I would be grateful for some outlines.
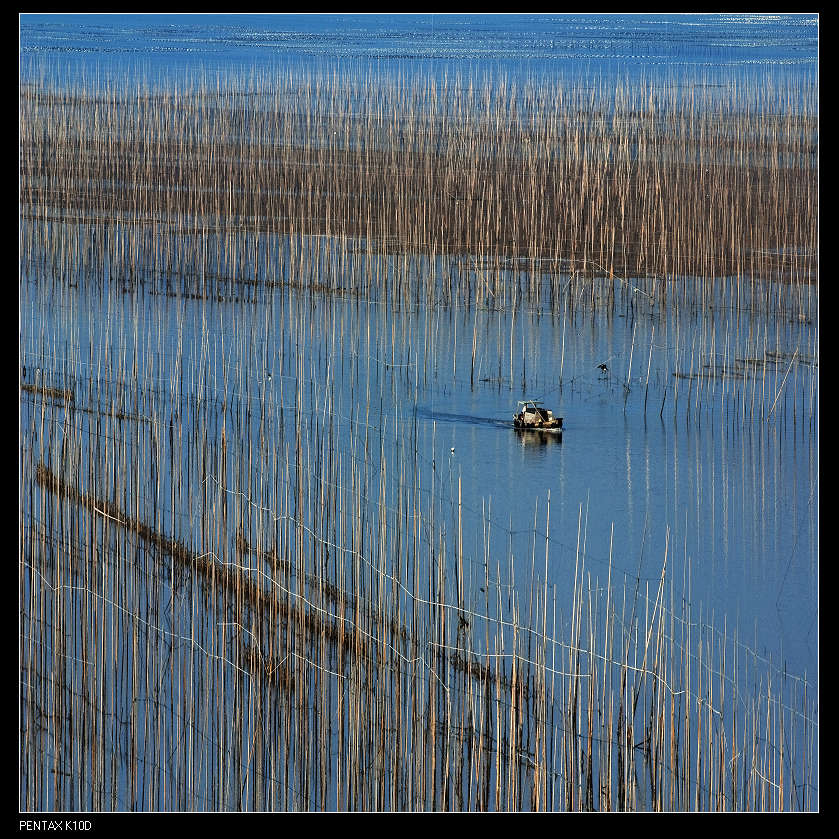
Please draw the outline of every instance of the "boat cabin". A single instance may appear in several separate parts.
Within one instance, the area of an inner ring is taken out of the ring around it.
[[[540,400],[524,400],[518,402],[518,409],[514,417],[514,424],[516,428],[539,429],[562,429],[562,417],[555,417],[551,410],[543,408]]]

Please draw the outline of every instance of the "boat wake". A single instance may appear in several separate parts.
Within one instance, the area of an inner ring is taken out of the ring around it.
[[[463,414],[441,412],[417,407],[416,414],[419,418],[438,422],[451,423],[463,425],[481,425],[508,429],[513,427],[512,421],[507,421],[497,418],[493,418],[481,417]]]

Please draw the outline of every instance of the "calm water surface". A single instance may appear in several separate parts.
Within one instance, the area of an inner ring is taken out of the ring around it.
[[[47,60],[61,65],[63,75],[82,74],[88,81],[111,76],[122,81],[163,71],[167,75],[204,69],[213,74],[272,68],[297,69],[305,73],[352,68],[358,71],[423,73],[442,78],[456,76],[481,78],[500,73],[519,79],[564,76],[574,80],[663,75],[671,79],[698,71],[744,79],[753,71],[777,73],[779,78],[813,76],[817,65],[818,19],[810,14],[539,15],[377,14],[351,15],[27,15],[21,17],[21,68],[25,79]]]
[[[405,378],[394,392],[404,417],[414,412],[425,448],[421,457],[441,474],[461,477],[465,504],[479,516],[491,497],[492,518],[515,533],[532,531],[535,506],[551,498],[550,532],[558,547],[553,561],[561,568],[566,551],[575,549],[580,508],[588,511],[587,551],[603,570],[607,567],[612,524],[614,564],[631,574],[647,562],[650,579],[656,579],[668,530],[671,547],[690,559],[694,590],[711,611],[729,616],[745,635],[796,671],[816,671],[817,448],[806,419],[738,424],[728,416],[690,418],[689,412],[659,411],[663,399],[674,400],[674,374],[688,368],[669,325],[646,318],[588,318],[569,323],[519,312],[517,323],[498,313],[465,314],[417,312],[402,330],[435,330],[434,339],[444,349],[418,374],[415,361],[394,360],[412,366],[413,385]],[[500,72],[513,80],[549,76],[604,78],[662,73],[672,78],[709,70],[735,74],[770,71],[782,78],[811,78],[817,66],[818,19],[811,15],[246,15],[26,15],[20,20],[21,78],[37,78],[45,66],[59,78],[166,78],[203,68],[212,71],[276,67],[312,73],[340,65],[369,70],[492,75]],[[519,398],[541,397],[566,419],[563,441],[521,439],[506,427]],[[814,355],[815,327],[771,326],[773,349]],[[745,327],[732,321],[718,327],[715,351],[726,353],[725,342],[766,326],[756,323]],[[474,387],[469,370],[472,330],[481,330]],[[36,323],[28,329],[24,299],[23,352],[38,344]],[[773,366],[764,402],[771,403],[784,371]],[[370,306],[374,334],[391,330]],[[608,359],[611,374],[602,377],[594,365]],[[148,314],[147,329],[157,329],[158,311]],[[628,369],[634,328],[634,367]]]
[[[793,674],[816,677],[818,658],[818,557],[817,318],[794,320],[769,312],[718,312],[710,318],[689,305],[676,312],[640,306],[556,314],[413,306],[397,312],[374,301],[319,298],[313,305],[290,292],[266,293],[259,306],[214,304],[208,311],[200,302],[54,286],[25,273],[21,287],[21,360],[46,374],[89,373],[79,359],[118,354],[114,341],[127,342],[147,383],[194,375],[186,389],[198,396],[220,391],[219,370],[228,373],[225,395],[245,401],[267,398],[276,409],[294,410],[297,354],[304,351],[308,370],[330,368],[336,384],[329,410],[342,422],[368,425],[377,439],[362,456],[396,462],[412,444],[410,485],[438,494],[445,516],[461,509],[470,588],[475,599],[485,580],[508,570],[485,567],[485,557],[514,556],[516,582],[528,585],[534,553],[543,558],[547,535],[549,580],[560,594],[571,586],[579,558],[601,586],[609,575],[656,587],[665,558],[675,585],[707,621]],[[555,15],[521,16],[419,14],[406,16],[193,16],[23,15],[20,23],[22,80],[35,81],[47,72],[63,79],[175,77],[178,73],[274,67],[312,73],[343,67],[414,73],[592,78],[729,73],[739,79],[758,72],[811,80],[817,65],[818,20],[812,15]],[[510,426],[517,399],[540,398],[566,421],[562,436],[519,435]],[[231,355],[232,337],[251,331],[264,337],[259,363]],[[289,345],[290,317],[310,319],[315,337],[304,347]],[[285,423],[279,449],[293,438],[292,423]],[[209,316],[211,345],[201,337]]]
[[[564,319],[519,310],[516,314],[417,307],[395,312],[376,302],[321,299],[316,304],[277,293],[258,306],[212,305],[155,296],[87,293],[83,289],[45,290],[25,286],[22,322],[24,363],[36,365],[44,345],[56,347],[43,366],[63,371],[69,358],[137,356],[147,386],[187,380],[187,391],[203,398],[220,398],[222,370],[233,400],[246,404],[267,403],[294,416],[298,355],[305,357],[308,393],[318,394],[317,370],[333,369],[328,411],[337,424],[368,425],[376,442],[363,455],[374,463],[405,460],[405,447],[416,442],[414,482],[428,492],[433,481],[451,513],[460,492],[466,542],[476,592],[484,576],[485,524],[492,521],[494,549],[519,558],[516,575],[526,589],[535,533],[544,534],[549,503],[550,582],[572,583],[582,519],[587,569],[596,578],[640,577],[654,586],[667,553],[669,567],[689,598],[733,634],[796,674],[815,674],[817,657],[817,450],[811,424],[794,400],[811,387],[816,367],[803,365],[794,390],[784,362],[735,381],[747,404],[781,405],[783,420],[742,417],[743,405],[722,389],[731,380],[705,377],[701,394],[673,374],[687,365],[665,320],[648,312],[633,318],[589,314]],[[563,435],[519,434],[510,426],[517,399],[540,398],[565,420]],[[787,324],[772,347],[784,350],[786,358],[814,341],[814,325]],[[231,353],[238,334],[265,334],[265,305],[272,328],[256,362]],[[301,347],[294,336],[309,323],[321,338]],[[734,330],[720,324],[718,355],[722,356]],[[294,422],[286,422],[278,447],[293,445]],[[71,361],[68,373],[87,376],[90,365]],[[471,376],[472,331],[477,331],[476,374]],[[742,335],[743,350],[728,349],[732,356],[747,355],[751,346]],[[595,366],[605,360],[610,368],[605,376]],[[202,329],[209,322],[210,346]]]

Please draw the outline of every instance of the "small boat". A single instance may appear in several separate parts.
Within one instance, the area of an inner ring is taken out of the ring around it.
[[[541,407],[542,403],[540,400],[524,400],[517,402],[518,410],[513,419],[514,427],[517,429],[562,432],[563,417],[555,417],[552,411]]]

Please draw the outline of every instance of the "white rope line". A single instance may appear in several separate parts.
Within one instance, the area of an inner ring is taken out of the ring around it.
[[[114,601],[86,587],[66,585],[52,586],[41,573],[28,562],[21,563],[32,569],[53,592],[61,588],[69,590],[85,591],[103,600],[138,621],[177,640],[189,642],[207,656],[228,663],[244,675],[253,675],[223,656],[214,655],[191,638],[171,632],[143,619]],[[316,612],[347,624],[352,628],[376,643],[381,644],[382,640],[360,628],[351,621],[318,606],[307,598],[286,588],[270,578],[263,571],[236,563],[219,563],[250,573],[255,573],[268,579],[271,584],[290,596],[300,599]],[[607,663],[615,664],[642,675],[647,675],[659,681],[673,697],[689,693],[685,690],[677,691],[660,675],[647,669],[608,659],[604,656],[581,648],[572,649],[569,645],[560,645],[568,647],[569,652],[579,652]],[[591,674],[576,672],[564,672],[524,657],[516,653],[484,653],[469,651],[485,658],[514,658],[519,662],[539,668],[543,668],[545,672],[569,677],[588,678]],[[450,691],[433,668],[420,655],[413,659],[403,655],[390,644],[384,644],[400,658],[409,664],[421,662],[437,680],[446,691],[448,702]],[[320,670],[334,676],[345,678],[342,674],[330,670],[297,653],[289,652],[293,656]],[[693,697],[721,719],[722,712],[708,704],[702,697]],[[428,644],[439,648],[464,652],[463,648],[445,645],[429,640]],[[217,625],[235,625],[257,639],[238,622],[225,622]],[[289,658],[287,656],[269,672],[272,673]],[[506,622],[520,630],[527,628],[514,623]],[[201,555],[218,558],[212,551]],[[352,551],[355,555],[367,562],[358,552]],[[450,606],[440,602],[439,606]],[[432,601],[420,600],[426,604]]]
[[[537,630],[500,618],[492,618],[477,612],[460,608],[452,604],[422,598],[412,592],[393,576],[377,568],[357,550],[340,546],[321,537],[312,529],[290,515],[275,515],[269,508],[257,507],[273,516],[275,520],[288,520],[300,527],[321,543],[338,551],[351,554],[368,565],[381,576],[393,582],[415,601],[423,605],[456,610],[477,618],[505,627],[538,635]],[[409,658],[401,653],[390,644],[363,629],[352,621],[319,606],[306,597],[283,586],[260,569],[231,562],[222,562],[214,552],[210,551],[194,558],[198,559],[211,556],[223,566],[232,567],[238,570],[259,575],[285,594],[299,599],[314,611],[347,625],[376,644],[383,644],[408,664],[422,663],[448,692],[448,688],[423,657]],[[616,666],[643,676],[648,676],[661,684],[672,697],[691,694],[686,689],[678,690],[659,673],[648,668],[632,665],[628,662],[611,659],[600,653],[583,647],[576,647],[552,638],[538,636],[545,642],[563,648],[570,654],[582,654],[603,664]],[[469,654],[488,659],[513,658],[517,661],[539,668],[544,668],[544,672],[564,677],[590,678],[591,674],[577,671],[560,670],[522,656],[518,652],[494,653],[471,650]],[[463,651],[461,647],[447,645],[428,638],[426,645],[440,649]],[[241,495],[249,503],[256,507],[241,491],[223,489],[214,476],[210,476],[224,492]],[[723,712],[708,705],[713,714],[721,718]],[[708,670],[722,679],[724,675],[718,671]],[[700,703],[704,702],[703,698],[694,696]],[[745,706],[745,700],[740,696],[740,701]],[[651,623],[648,632],[654,631]]]
[[[290,521],[300,527],[320,543],[337,551],[350,554],[369,566],[382,577],[395,584],[412,600],[422,605],[455,610],[476,618],[521,632],[526,632],[537,635],[539,639],[563,649],[571,654],[583,654],[604,664],[618,666],[630,671],[656,679],[674,696],[689,693],[685,690],[676,691],[670,683],[660,674],[647,668],[637,667],[626,662],[608,658],[603,654],[581,647],[576,647],[553,638],[540,636],[537,630],[500,617],[494,618],[472,610],[462,608],[450,603],[423,598],[411,591],[396,577],[374,566],[372,562],[355,549],[344,547],[328,540],[290,514],[276,515],[271,509],[256,505],[242,491],[225,489],[214,476],[208,474],[207,479],[212,478],[223,491],[242,496],[249,504],[271,515],[275,521],[284,520]],[[473,650],[472,654],[488,658],[497,657],[515,657],[519,660],[541,667],[540,663],[526,659],[516,653],[506,653],[498,654]],[[591,674],[564,671],[546,667],[546,672],[562,676],[577,676],[587,679]],[[236,566],[263,575],[270,583],[278,585],[261,570],[240,566]],[[440,648],[457,649],[434,641],[428,639],[427,644]],[[724,673],[708,668],[708,672],[724,679]],[[653,629],[652,623],[648,631]]]
[[[563,649],[569,653],[581,654],[607,665],[619,666],[627,670],[656,678],[674,697],[688,691],[675,691],[670,683],[661,675],[647,669],[629,664],[629,662],[609,658],[599,652],[582,647],[576,647],[553,638],[540,636],[536,630],[512,621],[491,617],[475,611],[461,608],[449,603],[421,598],[405,587],[399,580],[377,568],[368,559],[355,549],[344,547],[326,539],[291,515],[277,515],[269,508],[260,506],[253,502],[241,491],[223,489],[214,475],[209,475],[217,485],[226,492],[242,496],[251,506],[268,513],[277,521],[282,520],[289,521],[300,527],[318,542],[339,552],[350,554],[364,562],[380,575],[395,583],[413,600],[423,605],[456,610],[469,616],[505,627],[511,628],[518,632],[527,632],[538,635],[539,639]],[[267,579],[269,584],[277,586],[285,593],[297,598],[302,596],[282,586],[261,570],[233,563],[219,563],[236,567],[240,570],[259,574]],[[320,608],[307,599],[303,598],[310,607],[330,617],[347,623],[377,643],[381,643],[380,638],[365,632],[350,621]],[[499,654],[472,650],[472,654],[488,658],[514,657],[538,667],[539,663],[523,658],[516,653],[503,653]],[[704,666],[708,673],[734,684],[734,679],[705,664]],[[548,668],[547,672],[563,676],[577,676],[588,679],[589,674],[570,672]],[[768,660],[734,639],[731,640],[768,666]],[[194,560],[210,557],[220,561],[218,556],[211,550],[195,557]],[[408,662],[420,661],[427,667],[431,667],[423,658],[409,659],[394,649],[394,652]],[[427,644],[439,648],[458,649],[428,639]],[[94,507],[97,512],[125,526],[129,524],[113,517]],[[784,674],[793,681],[804,682],[803,678],[792,674]],[[684,623],[683,618],[666,610],[668,616]],[[687,626],[701,628],[697,623],[687,622]],[[671,641],[675,640],[668,634],[664,634]],[[745,700],[740,697],[741,703],[745,705]],[[718,635],[719,630],[712,628]],[[695,659],[696,654],[689,654]],[[801,717],[807,716],[796,712]]]
[[[367,564],[382,576],[396,584],[412,599],[420,604],[455,610],[489,622],[538,635],[537,630],[500,618],[494,618],[444,602],[430,600],[420,597],[409,590],[395,577],[378,569],[358,551],[337,545],[321,537],[310,528],[289,515],[275,516],[275,520],[285,519],[294,522],[323,544],[336,550],[351,554]],[[607,665],[614,665],[643,676],[648,676],[661,684],[671,696],[691,695],[687,689],[678,690],[659,673],[648,668],[632,665],[628,662],[611,659],[600,653],[583,647],[575,647],[552,638],[538,636],[541,640],[564,649],[570,654],[582,654]],[[517,661],[544,669],[544,672],[565,677],[591,678],[591,674],[574,671],[565,671],[550,667],[543,663],[529,659],[515,652],[503,653],[494,653],[471,650],[470,654],[485,658],[513,658]],[[243,570],[257,573],[286,593],[300,597],[312,608],[338,620],[344,619],[320,608],[301,595],[297,595],[274,581],[262,570],[224,562]],[[463,651],[461,647],[448,645],[429,639],[426,644],[441,649]],[[714,714],[722,719],[722,711],[709,706]],[[720,678],[724,678],[721,672],[708,670]],[[223,490],[231,493],[245,495],[236,490]],[[366,634],[362,629],[349,622],[356,630]],[[649,632],[653,631],[654,624],[650,623]],[[273,514],[268,508],[258,508]],[[745,700],[740,696],[740,701],[745,706]],[[398,656],[409,660],[394,650]],[[703,698],[694,696],[701,703]],[[370,636],[379,643],[380,639]]]
[[[76,586],[68,584],[61,584],[53,585],[45,578],[43,574],[30,563],[22,560],[21,564],[29,568],[42,579],[46,587],[55,593],[63,589],[71,591],[82,591],[100,599],[137,621],[144,624],[158,633],[172,637],[176,640],[188,642],[209,658],[219,660],[229,664],[237,670],[246,675],[252,675],[230,660],[218,655],[214,655],[193,639],[167,630],[147,620],[132,612],[113,600],[84,586]]]

